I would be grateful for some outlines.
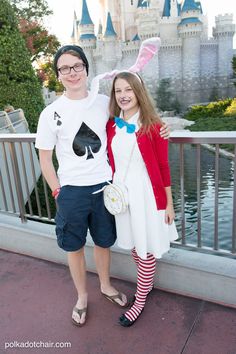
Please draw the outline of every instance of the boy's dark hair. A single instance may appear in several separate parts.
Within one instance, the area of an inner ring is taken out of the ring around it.
[[[79,58],[82,60],[85,65],[87,74],[88,76],[89,68],[89,64],[86,56],[83,50],[80,46],[74,45],[66,45],[62,47],[56,52],[56,53],[54,57],[54,64],[53,62],[55,72],[58,78],[58,71],[57,64],[60,57],[60,56],[69,52],[73,52],[77,53]]]

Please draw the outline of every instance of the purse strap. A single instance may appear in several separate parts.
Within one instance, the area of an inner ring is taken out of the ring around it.
[[[129,168],[133,155],[136,143],[136,138],[133,144],[131,152],[127,166],[125,174],[123,179],[123,183],[124,183],[127,177],[128,172]]]
[[[131,161],[133,155],[136,142],[136,139],[135,139],[132,149],[129,159],[125,174],[125,175],[122,182],[124,183],[127,176],[127,175]],[[93,192],[92,194],[96,194],[100,192],[105,191],[103,190],[107,187],[106,186],[102,187],[102,188],[98,190]],[[113,184],[109,181],[107,181],[107,184],[109,185]]]

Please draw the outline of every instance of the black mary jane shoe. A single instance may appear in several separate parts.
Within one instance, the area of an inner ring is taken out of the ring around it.
[[[125,315],[126,314],[122,314],[119,319],[120,326],[121,324],[124,327],[129,327],[133,325],[135,323],[142,313],[144,308],[143,308],[140,313],[136,319],[132,321],[128,319]]]
[[[132,326],[135,321],[131,321],[123,314],[122,314],[119,319],[119,321],[120,325],[124,327],[128,327]]]

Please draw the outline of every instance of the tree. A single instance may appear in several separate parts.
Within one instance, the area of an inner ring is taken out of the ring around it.
[[[211,102],[215,102],[218,101],[219,98],[218,91],[217,87],[214,86],[212,89],[211,93],[209,97],[209,101]]]
[[[9,0],[16,15],[18,19],[18,20],[23,19],[30,22],[31,21],[35,21],[42,24],[43,18],[47,17],[53,13],[48,7],[47,1],[45,0],[23,0],[25,1],[19,0]]]
[[[41,67],[37,71],[38,77],[41,83],[43,84],[51,90],[62,91],[62,88],[58,84],[55,76],[53,72],[49,75],[48,68],[52,66],[51,61],[52,56],[55,54],[60,44],[56,36],[49,34],[43,23],[44,18],[53,13],[49,8],[46,0],[9,0],[18,19],[20,34],[21,32],[31,56],[31,60],[37,67]]]
[[[180,113],[181,109],[181,106],[178,100],[178,98],[173,96],[173,93],[171,89],[171,82],[169,78],[166,78],[161,80],[157,89],[157,95],[156,99],[158,108],[163,111],[168,111],[173,110],[177,113]]]
[[[157,91],[157,104],[158,108],[162,110],[162,111],[166,111],[170,110],[170,95],[171,97],[170,88],[170,79],[168,78],[160,80],[160,81]]]
[[[31,64],[29,53],[26,47],[24,40],[21,35],[18,28],[18,23],[14,12],[8,0],[1,0],[0,15],[0,94],[0,106],[2,107],[8,103],[12,104],[15,108],[22,108],[28,121],[31,132],[35,132],[39,115],[43,108],[44,104],[41,90],[41,86]]]
[[[27,48],[31,54],[31,58],[32,62],[39,59],[43,57],[48,57],[55,54],[56,51],[60,45],[60,43],[55,35],[50,35],[44,25],[43,20],[48,16],[52,14],[52,12],[49,8],[46,0],[10,0],[13,9],[17,17],[19,25],[19,29],[22,35],[25,40]]]
[[[60,43],[55,35],[50,35],[46,29],[40,24],[36,21],[30,21],[23,18],[19,20],[19,29],[26,43],[26,45],[31,54],[31,58],[32,62],[39,59],[43,57],[49,57],[55,53],[60,45]]]
[[[48,88],[50,91],[63,92],[64,88],[62,84],[58,80],[56,76],[56,74],[53,67],[53,63],[50,61],[47,62],[40,65],[38,71],[37,69],[37,74],[44,86]]]

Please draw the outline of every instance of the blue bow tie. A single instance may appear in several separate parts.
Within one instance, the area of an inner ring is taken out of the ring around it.
[[[132,124],[128,123],[121,118],[117,117],[115,117],[115,122],[117,126],[117,127],[122,128],[125,126],[127,131],[127,133],[134,133],[136,128],[135,124]]]

